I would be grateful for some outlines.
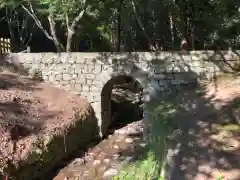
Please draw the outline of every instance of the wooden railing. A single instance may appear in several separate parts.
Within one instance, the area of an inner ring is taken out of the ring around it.
[[[0,54],[10,53],[11,51],[11,43],[9,38],[0,38]]]

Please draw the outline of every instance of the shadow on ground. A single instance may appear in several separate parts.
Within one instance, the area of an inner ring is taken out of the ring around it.
[[[233,103],[240,99],[236,97],[233,99],[221,99],[215,100],[215,94],[210,97],[205,97],[206,93],[203,86],[202,93],[192,92],[186,92],[174,98],[174,103],[175,111],[172,115],[172,123],[177,126],[179,134],[172,139],[178,144],[178,153],[173,156],[173,163],[171,172],[169,173],[170,179],[212,179],[210,178],[216,179],[222,175],[229,176],[225,178],[240,179],[240,173],[238,167],[240,166],[238,150],[239,152],[239,132],[233,132],[220,130],[219,127],[231,124],[237,124],[234,118],[238,115],[232,113],[233,109]],[[216,107],[218,103],[222,103],[225,105]],[[236,102],[234,106],[236,107]],[[237,109],[240,105],[239,103]]]
[[[234,88],[235,92],[231,88],[224,91],[220,89],[219,91],[212,89],[200,83],[195,90],[189,90],[179,91],[174,89],[170,92],[164,94],[160,94],[158,98],[149,104],[150,114],[151,133],[147,145],[148,150],[144,151],[149,153],[156,164],[148,170],[155,169],[153,173],[149,172],[149,177],[145,173],[146,179],[159,179],[160,176],[165,176],[165,179],[174,180],[196,180],[224,178],[234,180],[240,179],[240,173],[239,169],[240,165],[240,155],[239,151],[240,147],[239,110],[240,104],[240,100],[237,87]],[[166,175],[161,175],[161,170],[164,165],[165,169]],[[146,157],[141,156],[140,161],[145,159]]]
[[[12,140],[15,140],[23,138],[29,135],[34,133],[38,133],[41,128],[43,121],[39,122],[33,120],[34,114],[29,110],[34,103],[30,97],[31,91],[42,90],[36,87],[38,83],[29,79],[29,78],[23,76],[19,78],[18,74],[8,73],[4,73],[0,72],[0,90],[1,94],[0,99],[0,119],[1,133],[3,133],[7,130],[10,130]],[[46,112],[43,118],[43,119],[50,118],[56,114]],[[25,93],[29,95],[29,97],[24,97]],[[34,100],[37,101],[37,99]]]

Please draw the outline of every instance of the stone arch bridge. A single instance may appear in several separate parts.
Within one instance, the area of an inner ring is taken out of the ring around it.
[[[109,103],[109,93],[114,83],[120,83],[123,79],[118,77],[131,77],[142,85],[145,95],[145,100],[154,96],[155,91],[163,91],[172,86],[178,86],[195,83],[198,78],[206,77],[211,79],[215,75],[224,71],[234,71],[223,62],[227,60],[235,68],[239,58],[232,52],[222,52],[219,54],[212,51],[203,52],[203,51],[188,52],[190,53],[172,52],[165,52],[153,53],[149,52],[129,53],[50,53],[26,53],[16,54],[12,53],[4,56],[4,61],[17,65],[21,65],[32,73],[37,70],[41,71],[44,81],[57,85],[78,93],[82,96],[86,98],[91,102],[96,114],[101,134],[105,134],[106,130],[112,121],[109,112],[110,108]]]

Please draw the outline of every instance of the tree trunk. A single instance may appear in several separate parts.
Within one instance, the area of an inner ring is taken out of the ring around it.
[[[64,49],[60,42],[59,41],[56,34],[55,23],[52,17],[52,15],[49,15],[48,18],[49,23],[50,27],[50,31],[52,38],[53,41],[56,47],[58,53],[63,51]]]
[[[29,9],[23,5],[20,6],[27,12],[27,13],[35,22],[38,27],[46,36],[49,40],[53,41],[54,44],[57,50],[57,52],[60,52],[65,49],[63,48],[62,44],[58,41],[57,35],[56,37],[55,23],[51,14],[48,17],[48,19],[50,27],[50,30],[51,36],[43,26],[41,22],[37,16],[34,10],[33,11],[33,7],[30,3],[29,5]]]
[[[12,24],[7,25],[9,26],[9,30],[11,38],[12,50],[14,52],[19,52],[20,51],[20,47],[18,41],[16,39],[16,33],[14,32],[14,28],[10,25]]]
[[[66,51],[69,52],[71,51],[72,39],[73,35],[75,34],[75,30],[77,26],[77,25],[82,18],[85,12],[87,5],[86,0],[84,3],[84,7],[82,11],[75,17],[70,27],[69,22],[68,14],[66,14],[66,18],[67,30],[68,31],[67,34],[67,42]]]
[[[72,41],[72,38],[74,34],[74,32],[70,29],[68,29],[67,38],[66,52],[71,52],[72,48],[71,50]]]
[[[173,19],[171,12],[169,12],[169,18],[170,26],[171,36],[171,40],[172,48],[174,48],[175,40],[174,28]]]
[[[195,25],[196,21],[195,11],[195,7],[193,3],[194,2],[190,2],[191,11],[190,15],[191,17],[189,18],[191,18],[190,22],[191,26],[190,24],[191,28],[191,38],[192,50],[195,50],[195,41],[196,27],[196,23]]]
[[[19,45],[16,39],[16,34],[14,30],[15,30],[14,26],[16,23],[16,22],[15,18],[13,14],[14,10],[10,9],[9,10],[7,6],[5,10],[7,22],[8,26],[8,28],[10,35],[11,43],[13,47],[12,46],[12,51],[15,52],[19,52]]]
[[[191,38],[192,50],[195,50],[195,29],[194,24],[192,24],[191,31]]]
[[[119,52],[120,52],[121,40],[121,4],[118,8],[117,13],[117,19],[116,26],[117,24],[116,29],[116,51]]]
[[[148,41],[150,48],[150,50],[155,51],[156,51],[156,49],[152,42],[152,40],[147,33],[141,20],[137,13],[136,6],[134,2],[134,0],[132,0],[132,5],[133,9],[137,22],[143,33],[145,37]]]

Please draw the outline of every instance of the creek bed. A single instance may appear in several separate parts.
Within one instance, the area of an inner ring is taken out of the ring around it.
[[[134,161],[141,153],[141,147],[145,145],[142,138],[143,132],[143,125],[142,120],[129,123],[129,124],[119,129],[115,130],[113,134],[108,136],[108,137],[100,142],[92,148],[91,148],[83,155],[77,155],[72,161],[65,165],[65,167],[61,169],[53,179],[58,180],[74,179],[76,178],[84,180],[93,180],[97,179],[102,180],[107,180],[118,174],[123,164],[130,163]]]

